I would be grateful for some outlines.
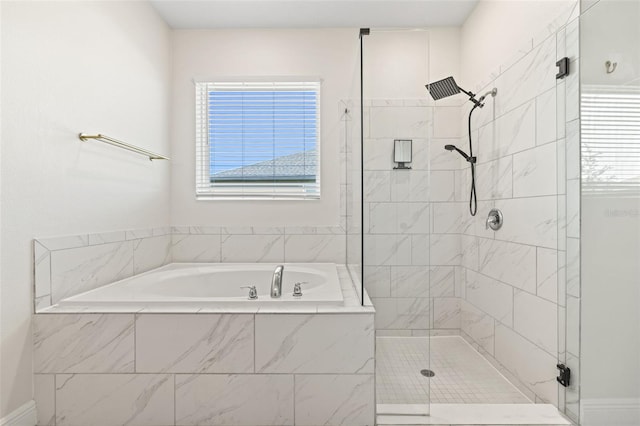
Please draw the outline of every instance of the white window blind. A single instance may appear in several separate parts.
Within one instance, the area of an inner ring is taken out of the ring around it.
[[[581,100],[582,178],[584,191],[601,195],[636,195],[640,193],[640,88],[631,86],[609,86],[585,85],[582,91]]]
[[[320,81],[308,82],[196,82],[196,194],[198,198],[229,198],[320,199],[320,116]]]

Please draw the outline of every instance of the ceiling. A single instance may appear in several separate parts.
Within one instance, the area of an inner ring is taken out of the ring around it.
[[[330,27],[413,28],[462,25],[479,0],[415,0],[411,1],[399,0],[216,0],[150,0],[154,7],[171,27],[177,29],[246,28],[313,28]]]

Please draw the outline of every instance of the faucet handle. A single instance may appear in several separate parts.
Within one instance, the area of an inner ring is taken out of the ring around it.
[[[301,286],[304,284],[308,284],[308,282],[296,282],[294,285],[293,296],[296,297],[301,297],[302,295]]]
[[[254,286],[249,285],[245,286],[240,286],[241,289],[249,289],[249,293],[248,298],[250,300],[254,300],[258,298],[257,291],[256,287]]]

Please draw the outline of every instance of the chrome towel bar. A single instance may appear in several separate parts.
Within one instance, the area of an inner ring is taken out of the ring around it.
[[[99,141],[137,153],[147,156],[151,160],[170,160],[170,158],[147,150],[127,143],[107,136],[102,134],[98,134],[92,135],[83,133],[79,133],[79,140],[86,141],[90,139]]]

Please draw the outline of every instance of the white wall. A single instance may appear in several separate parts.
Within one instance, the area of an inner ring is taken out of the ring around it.
[[[173,225],[242,226],[334,226],[340,223],[340,168],[345,166],[340,160],[339,145],[344,127],[340,119],[339,100],[351,98],[354,89],[353,78],[358,69],[358,29],[322,29],[318,30],[241,30],[175,31],[173,37],[174,63],[173,70],[172,172],[171,208]],[[308,76],[322,78],[321,99],[321,200],[291,201],[196,201],[194,185],[195,164],[194,141],[194,78],[229,77],[261,77]]]
[[[583,415],[581,419],[585,425],[604,424],[603,418],[613,424],[628,425],[640,423],[640,288],[638,284],[640,273],[640,200],[636,190],[615,192],[611,189],[608,194],[595,194],[591,191],[602,170],[622,171],[619,164],[611,166],[610,162],[626,161],[629,149],[636,150],[640,143],[637,139],[605,140],[612,152],[606,156],[593,151],[587,136],[582,136],[587,138],[582,144],[581,253],[581,361],[581,394]],[[631,95],[636,95],[640,82],[640,25],[640,4],[636,1],[600,1],[581,16],[581,94],[593,93],[596,85],[604,93],[608,85],[617,95],[624,84]],[[607,75],[604,64],[607,59],[618,63],[615,72]],[[625,126],[638,126],[638,118],[629,117]],[[584,117],[584,133],[591,128]]]
[[[544,31],[546,25],[555,19],[577,2],[574,0],[481,0],[461,28],[461,45],[462,77],[458,83],[469,90],[476,84],[479,76],[483,78],[514,56],[521,47]]]
[[[143,157],[98,143],[81,143],[76,136],[80,132],[101,132],[161,153],[169,152],[170,31],[149,4],[139,2],[3,2],[2,21],[2,207],[1,245],[12,249],[2,251],[1,272],[1,342],[2,366],[0,418],[32,398],[32,345],[30,324],[32,308],[32,238],[37,237],[169,225],[169,165],[163,162],[150,162]]]

